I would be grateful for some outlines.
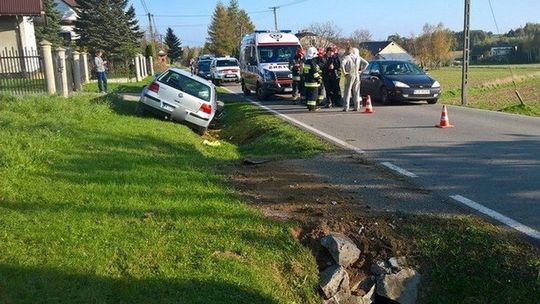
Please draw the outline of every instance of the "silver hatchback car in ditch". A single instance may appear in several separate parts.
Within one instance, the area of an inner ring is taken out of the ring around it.
[[[201,134],[205,132],[215,116],[218,105],[216,87],[208,81],[181,69],[175,68],[170,68],[154,79],[154,81],[144,88],[138,104],[139,112],[150,112],[172,120],[186,124],[195,129]]]

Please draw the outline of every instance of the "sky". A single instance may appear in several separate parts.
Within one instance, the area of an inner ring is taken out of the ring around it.
[[[332,21],[340,28],[345,37],[357,29],[368,29],[372,34],[374,40],[385,40],[390,35],[397,33],[403,36],[421,33],[423,25],[427,23],[435,25],[442,22],[445,26],[455,31],[463,31],[464,0],[292,0],[239,0],[240,8],[247,11],[258,30],[274,29],[273,13],[268,7],[281,6],[277,11],[279,29],[286,29],[296,32],[307,27],[311,24]],[[171,27],[185,46],[203,46],[207,35],[207,31],[217,0],[130,0],[135,7],[142,29],[148,29],[148,21],[143,3],[148,11],[153,14],[158,31],[163,35],[167,27]],[[471,29],[479,29],[501,34],[518,27],[524,26],[526,22],[540,23],[540,0],[491,0],[495,22],[490,7],[490,0],[471,0]],[[227,6],[229,0],[221,1]]]

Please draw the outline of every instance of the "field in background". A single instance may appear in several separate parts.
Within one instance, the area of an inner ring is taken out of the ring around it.
[[[540,65],[512,65],[510,66],[471,66],[469,77],[469,93],[468,106],[471,107],[492,110],[510,112],[534,116],[540,116]],[[444,103],[459,105],[461,104],[461,67],[444,68],[430,71],[429,74],[438,80],[441,84],[443,88],[443,93],[440,101]],[[521,106],[520,102],[515,93],[516,88],[524,100],[526,106]]]

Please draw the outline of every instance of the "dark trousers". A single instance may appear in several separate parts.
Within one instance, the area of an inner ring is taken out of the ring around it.
[[[292,85],[292,95],[295,100],[296,100],[299,95],[300,85],[300,80],[293,80]]]
[[[317,108],[319,103],[318,99],[319,95],[319,88],[317,87],[305,87],[305,94],[307,105],[308,110],[313,111]]]
[[[341,106],[341,100],[342,98],[341,93],[340,82],[340,78],[335,78],[331,77],[324,80],[325,90],[326,90],[327,102],[335,106]]]
[[[101,93],[102,92],[107,92],[107,79],[106,72],[97,72],[98,87]]]

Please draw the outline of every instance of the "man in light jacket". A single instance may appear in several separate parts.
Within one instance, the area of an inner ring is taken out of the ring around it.
[[[359,51],[357,48],[353,48],[347,47],[346,51],[346,55],[343,60],[342,65],[342,71],[345,76],[345,88],[343,104],[343,112],[349,112],[350,103],[351,97],[354,105],[353,111],[359,111],[360,109],[361,96],[360,95],[360,73],[368,66],[368,62],[359,55]]]
[[[94,59],[94,63],[96,67],[97,78],[98,80],[98,86],[101,94],[102,93],[107,93],[107,82],[106,69],[105,65],[108,63],[102,59],[103,52],[102,50],[98,50]]]

